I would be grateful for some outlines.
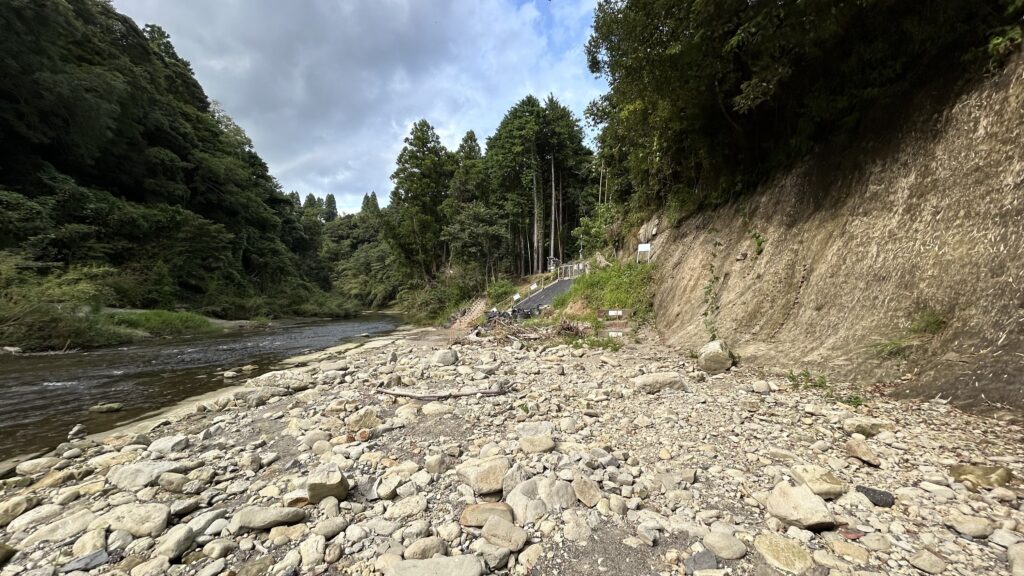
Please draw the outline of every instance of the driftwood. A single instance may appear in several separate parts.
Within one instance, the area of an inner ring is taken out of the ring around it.
[[[426,392],[416,392],[408,390],[397,389],[393,390],[379,389],[381,393],[397,397],[404,397],[419,400],[433,401],[442,400],[460,397],[481,396],[497,396],[506,394],[507,390],[501,389],[437,392],[428,391]]]

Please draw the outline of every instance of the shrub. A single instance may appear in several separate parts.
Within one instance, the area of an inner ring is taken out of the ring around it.
[[[113,325],[140,331],[156,336],[174,336],[217,331],[217,327],[207,318],[194,313],[162,310],[148,310],[136,312],[118,312],[109,315],[109,320]]]
[[[503,279],[490,284],[487,289],[487,295],[489,303],[493,305],[500,303],[510,298],[516,291],[516,287],[511,281]]]
[[[556,299],[554,305],[558,308],[565,308],[570,302],[579,301],[591,309],[606,308],[633,309],[633,318],[640,323],[650,316],[653,308],[650,287],[654,264],[644,263],[614,263],[606,268],[594,271],[575,280],[571,289]]]

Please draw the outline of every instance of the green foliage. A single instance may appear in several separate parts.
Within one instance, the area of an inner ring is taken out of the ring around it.
[[[580,302],[591,309],[608,308],[624,308],[633,310],[633,319],[641,323],[650,316],[653,308],[651,290],[651,283],[653,272],[653,264],[645,263],[620,263],[616,262],[602,269],[597,269],[575,280],[571,288],[564,294],[555,299],[555,308],[565,308],[571,302]]]
[[[319,255],[322,221],[331,218],[330,203],[304,209],[285,196],[241,128],[215,102],[210,102],[193,76],[190,65],[177,55],[166,32],[154,25],[141,29],[102,0],[69,0],[65,2],[5,2],[0,5],[0,74],[5,79],[0,101],[0,246],[53,270],[63,265],[69,273],[91,266],[117,269],[109,281],[112,303],[133,307],[187,307],[236,314],[256,308],[285,314],[283,294],[298,291],[308,294],[329,289],[329,277]]]
[[[891,338],[893,339],[880,340],[871,344],[869,348],[876,357],[886,359],[904,359],[910,356],[917,344],[915,341],[907,338]]]
[[[20,347],[26,350],[63,349],[123,343],[135,339],[130,331],[103,322],[99,309],[109,297],[109,291],[104,285],[104,280],[113,272],[108,268],[86,266],[48,273],[24,258],[7,252],[0,252],[0,344]]]
[[[814,376],[809,370],[805,369],[796,373],[790,371],[786,377],[796,388],[807,389],[805,388],[816,389],[829,389],[827,378],[823,375]]]
[[[857,394],[849,394],[838,398],[838,401],[844,404],[846,404],[852,407],[857,407],[861,406],[865,403],[865,399],[861,396]]]
[[[612,235],[613,226],[617,223],[620,214],[613,204],[601,204],[595,207],[592,215],[581,217],[579,226],[572,231],[572,235],[578,242],[583,252],[584,257],[592,256],[596,252],[613,245],[615,239]]]
[[[910,357],[917,348],[944,330],[949,322],[938,312],[930,308],[924,308],[915,315],[906,329],[891,338],[881,339],[868,345],[867,348],[874,357],[891,360],[904,360]]]
[[[923,309],[914,318],[909,327],[909,333],[916,335],[935,335],[942,331],[948,324],[947,320],[940,315],[937,311],[930,309]]]
[[[114,325],[144,332],[156,336],[175,336],[217,331],[217,327],[205,317],[193,313],[162,310],[148,310],[136,312],[117,312],[109,315],[109,321]]]
[[[755,257],[759,256],[763,253],[766,240],[759,232],[755,230],[750,233],[750,235],[755,244],[754,253]]]
[[[576,337],[567,339],[567,343],[574,348],[581,348],[585,347],[601,349],[612,351],[618,351],[623,347],[622,340],[618,338],[588,336],[581,338]]]
[[[608,170],[612,198],[636,211],[674,203],[686,210],[726,202],[825,143],[848,141],[872,115],[893,110],[922,85],[940,75],[982,69],[985,46],[993,57],[1003,58],[1020,44],[1024,4],[1019,0],[949,0],[922,7],[919,3],[866,0],[855,2],[752,2],[745,0],[599,0],[586,50],[590,69],[608,80],[610,91],[590,105],[586,114],[599,127],[600,158]]]
[[[380,208],[375,194],[366,195],[361,212],[340,217],[323,226],[321,257],[330,267],[330,279],[335,291],[372,308],[394,303],[420,323],[444,320],[475,294],[488,289],[492,295],[508,292],[510,284],[499,279],[538,273],[547,255],[570,260],[578,247],[569,230],[575,228],[580,214],[591,209],[591,152],[582,144],[582,126],[569,110],[551,96],[543,102],[529,95],[511,108],[488,143],[485,155],[474,132],[467,133],[454,153],[443,146],[433,127],[425,119],[414,123],[397,161],[390,206]]]
[[[487,295],[489,303],[493,305],[501,303],[507,300],[513,296],[517,289],[515,285],[511,281],[502,279],[490,284],[487,289]]]
[[[465,307],[475,294],[475,288],[462,282],[457,278],[452,278],[445,281],[423,286],[405,289],[398,294],[397,305],[409,321],[422,324],[438,324],[443,322],[460,309]]]
[[[717,324],[717,316],[720,308],[718,290],[718,285],[721,280],[717,274],[714,264],[709,264],[709,277],[703,288],[703,297],[704,309],[702,313],[704,325],[709,337],[709,342],[718,339]]]

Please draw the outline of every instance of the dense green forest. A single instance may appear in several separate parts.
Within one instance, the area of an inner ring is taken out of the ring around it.
[[[612,200],[638,215],[668,204],[682,213],[725,202],[750,189],[773,173],[827,144],[841,148],[873,121],[875,127],[904,110],[908,99],[925,86],[936,83],[954,85],[997,65],[1020,45],[1024,0],[953,0],[931,1],[889,0],[751,2],[747,0],[599,0],[591,37],[586,47],[590,70],[608,79],[610,91],[588,108],[587,116],[602,129],[598,138],[599,159],[609,172]]]
[[[247,317],[258,314],[337,314],[345,311],[324,295],[330,285],[300,206],[282,191],[242,130],[204,94],[188,63],[177,55],[166,33],[154,25],[141,29],[105,2],[93,0],[29,2],[9,1],[0,4],[0,131],[0,250],[4,250],[8,284],[31,274],[61,274],[82,266],[95,267],[93,276],[106,290],[103,304],[144,307],[186,306],[223,317]],[[102,270],[117,270],[102,279]]]

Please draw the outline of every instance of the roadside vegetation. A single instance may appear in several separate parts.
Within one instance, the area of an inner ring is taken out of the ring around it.
[[[653,309],[651,287],[653,264],[647,263],[621,263],[615,262],[604,268],[592,269],[590,273],[576,279],[569,290],[554,301],[554,308],[564,310],[583,309],[592,314],[599,309],[621,308],[634,310],[632,318],[636,323],[642,323],[651,316]]]

